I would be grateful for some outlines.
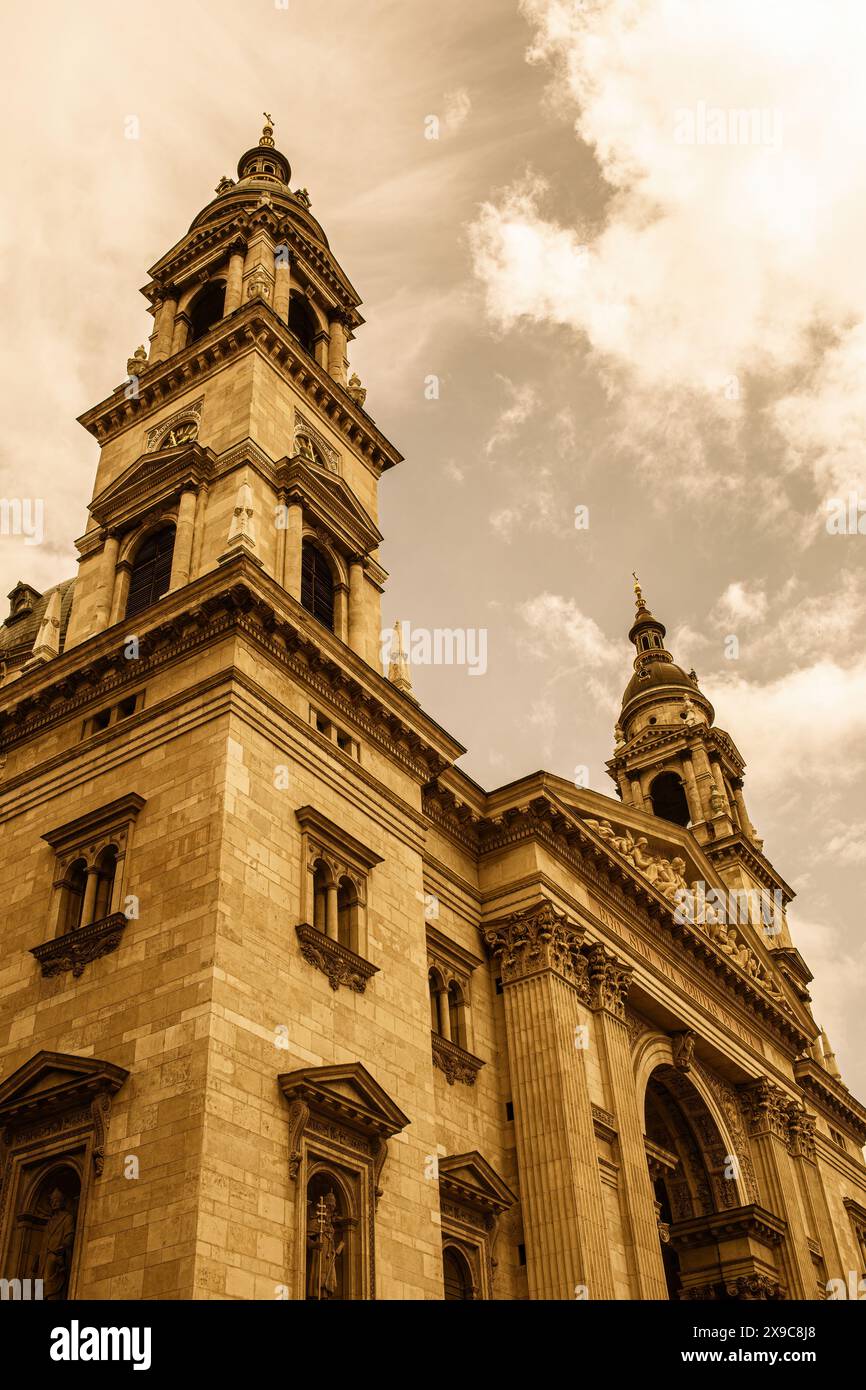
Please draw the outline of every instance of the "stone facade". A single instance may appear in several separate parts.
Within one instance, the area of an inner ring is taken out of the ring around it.
[[[46,1298],[515,1299],[818,1298],[864,1274],[866,1255],[866,1112],[847,1090],[809,1007],[807,967],[790,939],[783,909],[792,894],[767,859],[744,806],[742,759],[696,682],[673,663],[639,589],[632,637],[637,653],[610,765],[619,800],[541,773],[485,794],[454,765],[464,750],[413,698],[404,654],[381,666],[378,481],[401,457],[365,411],[363,387],[347,378],[347,344],[361,323],[357,294],[336,261],[268,126],[183,239],[154,266],[148,287],[155,334],[129,361],[127,381],[81,418],[101,449],[78,577],[43,595],[21,583],[0,636],[0,850],[5,878],[0,996],[0,1276],[43,1279]]]

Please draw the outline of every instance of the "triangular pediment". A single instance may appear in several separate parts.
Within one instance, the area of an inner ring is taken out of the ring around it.
[[[352,545],[365,552],[377,548],[384,539],[375,522],[341,475],[298,456],[278,465],[277,480],[279,484],[303,499],[313,513]]]
[[[83,1103],[94,1095],[106,1091],[111,1093],[119,1089],[129,1074],[126,1070],[112,1063],[98,1059],[41,1050],[0,1084],[0,1125],[13,1123],[35,1111],[41,1114]]]
[[[184,482],[197,483],[212,478],[216,456],[198,444],[183,444],[176,447],[142,454],[91,502],[90,511],[94,518],[102,524],[122,520],[127,513],[138,513],[142,507],[174,493]]]
[[[476,1150],[464,1154],[442,1157],[438,1161],[440,1187],[456,1200],[480,1210],[500,1212],[505,1210],[516,1202],[517,1198],[488,1161]]]
[[[279,1075],[278,1082],[288,1101],[301,1100],[314,1112],[367,1133],[387,1138],[405,1128],[411,1122],[361,1063],[355,1062],[307,1068]]]

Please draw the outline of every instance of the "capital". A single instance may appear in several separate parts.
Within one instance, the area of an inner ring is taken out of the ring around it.
[[[546,900],[483,929],[484,940],[491,954],[499,960],[504,984],[549,971],[556,973],[576,987],[584,998],[588,999],[587,961],[580,949],[584,931]]]

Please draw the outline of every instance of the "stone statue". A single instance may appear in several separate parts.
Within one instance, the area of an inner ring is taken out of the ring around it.
[[[127,360],[127,374],[130,378],[139,376],[148,368],[147,351],[142,343],[135,350],[133,356]]]
[[[313,1215],[313,1227],[307,1239],[310,1252],[309,1265],[308,1298],[316,1300],[328,1299],[334,1297],[338,1289],[336,1262],[344,1247],[343,1240],[338,1243],[334,1219],[337,1205],[334,1191],[329,1191],[324,1197],[320,1197]]]
[[[356,404],[363,407],[367,394],[366,389],[362,387],[360,379],[356,373],[353,373],[349,380],[347,389],[350,396]]]
[[[684,706],[685,723],[691,727],[698,723],[698,715],[694,704],[688,696],[684,700]]]
[[[648,879],[652,884],[657,881],[660,870],[660,858],[644,852],[644,848],[648,843],[646,837],[642,837],[636,842],[631,855],[631,861]]]
[[[73,1216],[67,1208],[65,1197],[56,1187],[51,1193],[49,1199],[50,1212],[44,1229],[39,1276],[43,1282],[43,1298],[47,1300],[63,1300],[68,1286],[71,1256],[75,1235],[75,1224]]]
[[[302,188],[295,191],[295,197],[305,208],[309,209],[311,206],[311,200],[307,188]]]
[[[625,741],[624,732],[621,725],[617,722],[614,729],[615,739],[615,750],[625,746]]]
[[[237,493],[228,538],[229,546],[255,547],[255,533],[253,521],[253,494],[249,483],[245,482],[240,485]]]

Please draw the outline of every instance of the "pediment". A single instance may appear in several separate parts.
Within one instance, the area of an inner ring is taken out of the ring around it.
[[[382,543],[383,537],[376,524],[342,476],[310,462],[299,455],[281,464],[277,471],[277,483],[301,498],[322,521],[326,522],[354,548],[364,552],[375,549]]]
[[[88,1102],[94,1095],[104,1092],[112,1093],[118,1090],[129,1074],[125,1069],[104,1060],[55,1052],[41,1051],[0,1083],[0,1126],[13,1123],[29,1117],[32,1113],[41,1115]]]
[[[127,512],[137,514],[145,502],[152,502],[175,492],[186,482],[197,484],[212,477],[216,458],[210,451],[194,443],[142,454],[119,475],[113,482],[94,498],[89,511],[100,524],[115,523],[124,518]]]
[[[466,1153],[438,1158],[438,1167],[440,1188],[452,1199],[477,1210],[499,1214],[514,1204],[517,1198],[488,1161],[477,1150]]]
[[[289,1102],[302,1101],[312,1111],[337,1123],[350,1126],[368,1135],[387,1138],[402,1130],[411,1122],[361,1063],[355,1062],[307,1068],[279,1075],[277,1079],[281,1090]]]

